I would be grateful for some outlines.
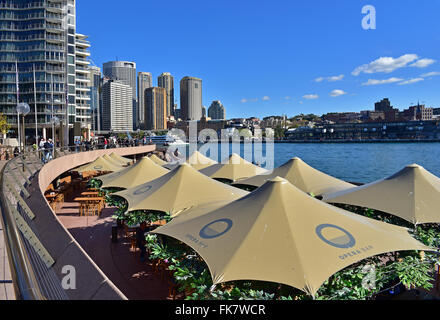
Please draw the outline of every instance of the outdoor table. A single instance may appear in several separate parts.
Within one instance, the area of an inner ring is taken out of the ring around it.
[[[88,216],[89,210],[93,210],[94,216],[95,214],[95,207],[97,210],[98,216],[100,215],[102,207],[103,207],[104,198],[102,197],[79,197],[74,199],[75,202],[79,202],[80,204],[80,216],[85,215],[86,211]],[[98,205],[98,207],[97,208],[94,206]]]
[[[83,192],[82,191],[81,196],[88,197],[97,197],[99,196],[99,192],[97,191],[86,191],[88,192]]]

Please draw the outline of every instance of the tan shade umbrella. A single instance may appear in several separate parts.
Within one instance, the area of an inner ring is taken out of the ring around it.
[[[214,284],[239,280],[253,280],[280,283],[295,287],[313,295],[330,276],[344,268],[368,257],[384,253],[405,250],[431,250],[410,236],[407,229],[360,216],[324,203],[307,195],[284,179],[277,177],[247,196],[218,209],[191,217],[190,210],[164,226],[159,228],[153,232],[176,238],[191,247],[202,257],[209,267]]]
[[[158,165],[163,166],[167,164],[167,163],[168,162],[164,161],[154,154],[148,157]]]
[[[372,183],[331,194],[324,195],[323,200],[327,202],[349,204],[379,210],[397,216],[414,224],[427,223],[440,223],[440,179],[419,165],[414,164],[406,167],[397,173],[387,178]]]
[[[122,163],[117,160],[113,159],[113,158],[106,154],[102,156],[102,158],[109,162],[115,164],[113,165],[122,166],[127,165]]]
[[[123,165],[127,165],[133,162],[134,161],[128,158],[123,157],[113,152],[113,153],[110,154],[110,158],[111,158],[119,163]]]
[[[217,164],[217,162],[207,157],[198,151],[195,151],[186,161],[186,163],[190,164],[194,169],[199,170],[206,168],[215,164]],[[162,167],[168,168],[166,169],[172,170],[176,168],[179,164],[180,163],[175,163],[177,164],[171,164],[165,165]]]
[[[116,193],[114,194],[125,198],[128,202],[128,211],[143,210],[151,210],[167,212],[174,216],[189,208],[211,202],[226,201],[232,201],[242,197],[249,193],[237,188],[229,186],[214,180],[200,173],[189,165],[185,163],[157,179],[130,189]]]
[[[85,165],[73,170],[79,172],[79,173],[91,171],[96,171],[115,172],[123,169],[123,167],[115,164],[106,160],[102,157],[100,157],[91,163]]]
[[[116,172],[103,176],[96,178],[102,181],[102,188],[116,187],[121,188],[128,189],[150,181],[158,178],[170,172],[166,169],[161,167],[156,164],[150,159],[147,157],[143,157],[139,162],[132,166],[127,167],[120,171]]]
[[[307,193],[319,196],[324,193],[333,192],[350,188],[355,187],[354,185],[328,175],[311,167],[299,158],[293,158],[283,165],[273,170],[272,174],[266,175],[260,175],[242,180],[233,185],[239,186],[239,185],[259,187],[269,180],[278,176],[284,178],[301,190]]]
[[[242,158],[238,155],[234,153],[229,158],[227,162],[215,164],[204,169],[200,170],[200,172],[214,179],[224,179],[234,181],[251,177],[261,174],[268,173],[268,171],[249,162]]]

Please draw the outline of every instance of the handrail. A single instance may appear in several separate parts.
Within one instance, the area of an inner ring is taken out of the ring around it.
[[[15,294],[17,299],[28,300],[47,300],[46,290],[39,281],[41,275],[32,261],[35,263],[35,256],[33,260],[29,248],[29,243],[26,243],[25,238],[20,229],[19,223],[15,215],[19,214],[17,209],[10,199],[15,198],[19,207],[23,207],[14,194],[23,198],[26,197],[25,192],[25,187],[19,185],[11,186],[11,177],[8,177],[9,173],[12,177],[20,176],[26,180],[31,180],[31,178],[41,170],[35,163],[29,162],[29,160],[38,160],[40,156],[43,156],[44,149],[24,153],[7,162],[0,174],[0,198],[1,220],[3,225],[5,241]],[[67,150],[71,154],[82,152],[92,151],[93,149],[86,150],[79,146],[67,146],[69,147],[54,148],[52,154],[54,159],[64,156]],[[10,188],[20,187],[23,195],[20,195]],[[94,149],[104,149],[96,145]],[[132,147],[130,144],[125,147]],[[22,224],[27,222],[22,220]],[[16,170],[15,174],[12,170]],[[13,191],[8,191],[8,188]],[[126,146],[119,146],[123,148]]]
[[[45,300],[45,297],[41,291],[27,251],[19,230],[16,225],[15,220],[11,211],[11,207],[4,191],[5,181],[5,172],[9,164],[17,160],[17,157],[7,163],[2,170],[0,180],[0,185],[2,189],[0,193],[0,199],[3,227],[4,225],[5,239],[5,245],[7,249],[14,289],[17,299],[30,300]]]

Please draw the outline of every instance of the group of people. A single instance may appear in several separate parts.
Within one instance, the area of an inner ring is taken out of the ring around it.
[[[48,161],[52,160],[53,156],[54,143],[53,143],[52,139],[48,139],[42,138],[39,143],[40,157],[43,164],[47,163]]]

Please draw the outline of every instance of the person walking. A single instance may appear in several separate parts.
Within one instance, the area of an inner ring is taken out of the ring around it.
[[[46,141],[45,138],[43,138],[40,140],[39,147],[40,153],[39,151],[41,162],[42,160],[42,164],[45,164],[46,154],[45,156],[44,146]]]

